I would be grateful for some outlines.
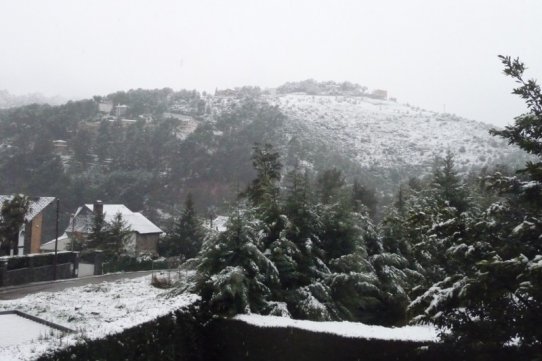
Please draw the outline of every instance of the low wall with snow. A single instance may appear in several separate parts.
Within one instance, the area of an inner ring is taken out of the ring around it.
[[[202,326],[203,322],[197,319],[196,313],[191,309],[174,313],[126,330],[122,333],[108,336],[102,339],[87,341],[58,352],[53,355],[43,356],[38,361],[70,361],[75,359],[80,361],[109,360],[157,361],[168,360],[199,361],[203,360],[218,361],[241,360],[262,361],[312,361],[405,360],[434,360],[435,356],[422,347],[432,342],[421,342],[356,338],[292,327],[262,327],[239,320],[214,320]],[[439,356],[439,361],[449,360],[449,358]]]
[[[101,360],[161,361],[168,360],[191,361],[389,361],[434,361],[481,360],[504,361],[526,359],[518,353],[507,353],[499,352],[489,355],[482,355],[474,353],[463,354],[452,345],[445,345],[428,341],[406,341],[403,336],[384,339],[353,337],[331,333],[327,330],[317,331],[297,327],[274,325],[270,327],[253,324],[240,319],[216,320],[206,323],[198,319],[195,306],[190,307],[125,330],[121,333],[111,335],[95,340],[82,340],[77,344],[51,354],[42,356],[36,361],[92,361]]]
[[[47,281],[57,279],[63,279],[77,277],[78,263],[78,252],[62,252],[57,254],[56,265],[54,265],[55,261],[54,254],[41,254],[20,256],[4,257],[0,257],[0,287],[7,286],[17,285],[34,282]]]
[[[436,358],[428,353],[425,346],[432,342],[422,342],[393,340],[371,339],[355,337],[347,337],[325,332],[318,332],[292,327],[262,327],[250,324],[240,320],[219,320],[206,330],[206,339],[214,346],[208,350],[212,353],[207,355],[207,360],[236,361],[273,361],[277,360],[286,361],[353,361],[366,360],[377,361],[402,360],[406,361],[415,360],[432,360]],[[439,358],[443,360],[447,358]]]

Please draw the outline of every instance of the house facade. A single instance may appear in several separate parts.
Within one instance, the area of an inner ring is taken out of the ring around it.
[[[57,246],[59,250],[65,250],[72,249],[72,241],[76,240],[84,244],[92,230],[94,217],[98,214],[103,214],[104,220],[106,224],[111,224],[119,213],[130,232],[129,237],[124,246],[125,253],[131,256],[150,255],[157,255],[157,248],[159,236],[164,232],[139,212],[133,212],[124,205],[120,204],[104,204],[100,201],[97,201],[93,204],[86,204],[78,208],[71,220],[63,235],[59,237]],[[55,239],[41,246],[41,250],[45,252],[54,251]]]

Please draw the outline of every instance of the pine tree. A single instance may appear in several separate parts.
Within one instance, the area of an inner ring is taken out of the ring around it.
[[[174,224],[172,230],[165,239],[163,248],[168,255],[175,256],[181,255],[187,259],[195,257],[200,250],[205,235],[201,221],[197,215],[195,209],[191,194],[188,194],[185,203],[184,209],[179,219]]]
[[[136,247],[128,244],[130,237],[131,230],[127,225],[120,213],[116,214],[110,223],[106,222],[103,213],[93,214],[93,221],[90,233],[85,244],[81,245],[83,249],[97,249],[103,251],[106,259],[111,260],[115,259],[122,255],[128,249]]]
[[[92,221],[91,230],[88,236],[85,248],[92,249],[98,249],[103,246],[103,244],[107,237],[107,223],[105,222],[105,218],[103,212],[99,212],[92,215]]]
[[[424,309],[422,317],[450,330],[442,336],[453,345],[451,350],[455,350],[460,358],[487,357],[491,354],[515,351],[522,353],[510,358],[540,359],[542,355],[540,348],[542,341],[542,332],[539,326],[542,321],[542,247],[540,241],[542,234],[542,193],[541,162],[529,162],[524,172],[531,179],[523,180],[517,177],[506,177],[498,173],[489,178],[490,185],[501,197],[467,225],[462,243],[453,244],[446,252],[457,261],[458,270],[433,286],[411,304],[410,309]],[[541,158],[542,150],[540,143],[542,124],[542,94],[536,81],[523,79],[524,65],[517,60],[512,60],[508,57],[501,57],[506,74],[514,78],[521,86],[513,91],[525,99],[530,110],[527,114],[517,117],[515,125],[492,133],[505,137],[511,143]]]
[[[276,209],[278,206],[279,183],[281,178],[281,172],[282,166],[279,153],[275,152],[270,144],[261,145],[257,143],[253,146],[252,163],[257,173],[256,177],[246,191],[248,197],[256,207]]]
[[[373,219],[376,217],[378,201],[377,200],[374,189],[370,189],[362,184],[357,180],[355,180],[352,186],[352,198],[353,208],[356,212],[362,210],[362,206],[366,208],[369,214]]]
[[[320,197],[320,201],[324,204],[328,204],[338,200],[340,193],[343,188],[345,184],[345,180],[341,170],[334,168],[323,171],[318,177],[317,182],[317,187],[318,193]]]
[[[11,199],[6,201],[1,205],[0,214],[0,251],[9,255],[11,249],[16,255],[18,252],[18,246],[17,248],[19,232],[25,221],[25,216],[30,207],[30,201],[25,195],[19,194],[15,194]]]
[[[121,213],[117,213],[111,223],[107,225],[104,239],[102,245],[102,249],[107,259],[116,258],[123,254],[127,249],[135,248],[135,245],[129,245],[131,230],[124,220]]]
[[[281,178],[281,174],[282,166],[279,153],[274,151],[273,147],[269,144],[261,145],[257,143],[253,146],[252,163],[257,173],[256,177],[241,196],[247,196],[258,215],[264,222],[267,227],[265,243],[267,245],[277,239],[284,225],[280,216],[280,189],[279,185]]]
[[[278,272],[274,265],[261,250],[261,241],[259,237],[260,222],[255,219],[251,210],[247,209],[242,210],[238,209],[229,219],[226,230],[206,241],[199,258],[200,262],[198,267],[199,279],[197,289],[201,295],[204,306],[207,310],[215,314],[230,316],[240,313],[265,313],[269,305],[267,301],[271,292],[268,286],[278,282]]]
[[[439,166],[435,170],[433,176],[433,184],[441,201],[447,205],[456,209],[458,213],[465,211],[469,205],[466,192],[460,178],[457,174],[454,161],[454,155],[449,151],[447,151],[446,157],[439,162]]]

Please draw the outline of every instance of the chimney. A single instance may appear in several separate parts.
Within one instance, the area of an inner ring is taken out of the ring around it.
[[[100,200],[96,200],[94,203],[93,207],[93,211],[96,216],[99,215],[103,215],[103,202]]]

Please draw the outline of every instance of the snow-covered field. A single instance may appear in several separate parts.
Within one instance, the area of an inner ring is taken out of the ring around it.
[[[158,289],[151,286],[151,275],[139,278],[122,280],[66,289],[55,293],[44,292],[30,295],[20,299],[5,301],[0,301],[0,311],[11,310],[18,310],[75,330],[75,333],[49,335],[21,338],[17,344],[0,345],[0,361],[33,360],[48,351],[63,348],[83,340],[101,338],[107,335],[121,332],[126,329],[151,320],[177,309],[191,304],[197,300],[198,296],[191,294],[184,294],[170,298],[168,290]]]
[[[365,325],[366,324],[351,322],[320,322],[300,320],[296,320],[283,317],[254,315],[239,315],[234,318],[259,327],[279,327],[283,328],[288,327],[296,328],[314,332],[327,333],[350,338],[376,339],[383,340],[395,340],[421,342],[438,342],[437,329],[431,325],[412,326],[408,326],[393,328],[389,327]]]
[[[0,338],[5,340],[0,345],[0,361],[9,361],[32,360],[49,351],[58,350],[82,341],[102,338],[107,335],[121,332],[126,329],[167,314],[182,307],[187,306],[197,301],[198,296],[190,293],[173,296],[171,292],[151,286],[151,275],[139,278],[122,280],[66,289],[55,293],[43,292],[30,295],[20,299],[0,302],[0,311],[17,310],[75,330],[74,333],[53,332],[46,326],[17,323],[6,315],[1,316]],[[437,330],[430,326],[410,326],[398,328],[390,328],[350,322],[319,322],[295,320],[281,317],[253,315],[238,315],[236,319],[260,327],[292,327],[317,332],[331,333],[340,336],[370,339],[416,341],[437,341]],[[15,330],[7,337],[5,333],[11,333],[10,329]]]

